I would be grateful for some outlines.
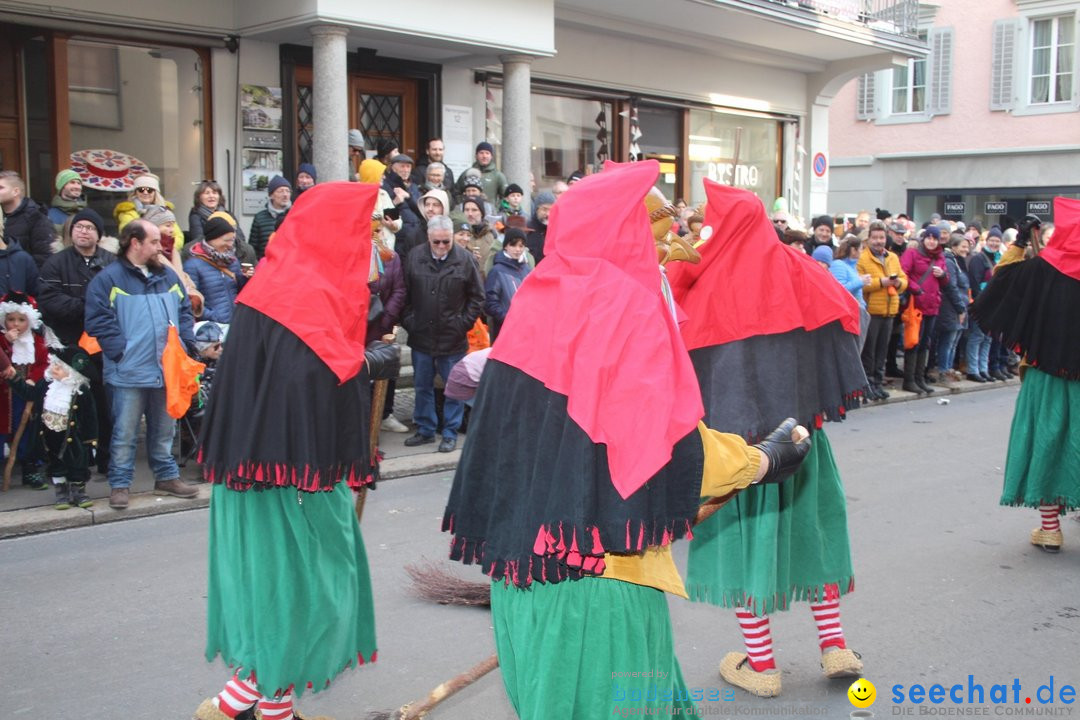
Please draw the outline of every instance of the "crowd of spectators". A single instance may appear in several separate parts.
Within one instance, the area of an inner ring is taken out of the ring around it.
[[[79,175],[66,168],[55,177],[55,195],[47,209],[26,196],[26,184],[13,171],[0,172],[3,235],[0,244],[0,299],[15,293],[37,299],[43,321],[40,331],[55,335],[56,345],[94,347],[91,386],[98,412],[97,470],[109,478],[113,508],[126,508],[139,423],[144,418],[149,458],[158,492],[193,498],[196,489],[180,481],[171,450],[176,424],[165,412],[160,355],[169,327],[175,327],[188,352],[212,364],[221,352],[237,295],[256,270],[296,196],[318,183],[318,168],[302,162],[292,180],[278,175],[268,182],[266,200],[245,233],[230,212],[222,187],[212,179],[197,183],[185,235],[156,175],[133,177],[133,190],[113,210],[120,240],[106,237],[103,219],[86,205]],[[470,351],[494,342],[508,315],[516,291],[543,257],[548,218],[558,196],[586,174],[578,171],[547,189],[514,185],[498,170],[493,145],[483,141],[475,147],[475,163],[457,176],[444,162],[444,141],[431,138],[418,164],[388,139],[368,146],[359,130],[349,130],[351,179],[380,185],[371,236],[379,273],[369,284],[373,305],[367,339],[393,340],[402,327],[412,352],[415,392],[411,446],[437,442],[439,451],[453,451],[464,422],[464,404],[440,391],[455,365]],[[860,343],[872,401],[887,398],[896,378],[905,390],[925,394],[964,378],[981,384],[1014,376],[1018,359],[973,323],[967,310],[986,284],[1003,248],[1017,233],[1008,220],[988,228],[933,216],[918,226],[909,218],[882,210],[855,214],[853,222],[824,214],[805,224],[782,210],[772,214],[778,241],[813,257],[855,298],[862,316]],[[675,231],[697,242],[705,211],[677,198]],[[405,433],[411,428],[393,413],[395,387],[391,381],[381,429]],[[922,315],[917,331],[903,316],[909,305]]]

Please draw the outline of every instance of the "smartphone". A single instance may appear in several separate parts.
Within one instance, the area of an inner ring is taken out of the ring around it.
[[[383,211],[383,215],[386,219],[391,221],[399,219],[400,215],[400,209],[395,207],[396,208],[388,208]]]

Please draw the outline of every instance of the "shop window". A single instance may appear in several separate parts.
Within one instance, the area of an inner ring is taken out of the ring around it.
[[[693,206],[705,201],[703,178],[707,178],[725,184],[730,184],[756,193],[766,207],[771,207],[777,195],[780,132],[778,120],[736,115],[714,111],[693,109],[689,111],[688,157],[691,181],[686,200]],[[737,163],[735,156],[736,143],[738,147]]]
[[[121,122],[118,50],[115,46],[70,42],[68,47],[69,110],[73,125],[119,130],[123,129]]]
[[[546,189],[578,170],[599,169],[604,159],[610,159],[608,128],[612,127],[612,103],[598,100],[533,93],[530,98],[532,119],[530,145],[531,151],[530,164],[538,189]],[[489,85],[492,110],[495,118],[502,118],[502,89]],[[501,125],[493,125],[494,130],[492,141],[501,146]]]
[[[68,62],[70,121],[70,147],[77,158],[88,159],[95,150],[109,150],[117,163],[146,168],[160,177],[164,197],[174,204],[178,223],[186,228],[194,187],[205,175],[203,170],[202,69],[198,53],[192,49],[171,46],[129,45],[74,38],[68,44]],[[113,210],[117,203],[127,199],[125,188],[112,183],[90,181],[84,184],[88,201],[105,219],[110,232],[116,232]]]

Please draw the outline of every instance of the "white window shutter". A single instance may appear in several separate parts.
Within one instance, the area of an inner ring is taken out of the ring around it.
[[[1014,19],[995,20],[993,28],[992,67],[990,99],[990,109],[995,111],[1010,110],[1013,104],[1014,62],[1018,22]]]
[[[928,95],[927,112],[933,116],[951,113],[954,37],[954,28],[935,28],[930,31],[928,38],[931,54],[928,64]]]
[[[875,118],[875,73],[866,73],[858,78],[857,87],[856,110],[856,118],[860,120],[870,120]]]

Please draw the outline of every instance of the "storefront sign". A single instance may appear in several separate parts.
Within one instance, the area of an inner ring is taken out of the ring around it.
[[[962,216],[965,214],[966,204],[965,202],[943,202],[943,214],[951,216]]]
[[[760,181],[760,172],[757,166],[740,164],[736,167],[729,163],[719,163],[709,162],[707,166],[707,176],[711,179],[722,184],[745,188],[757,187]],[[732,183],[732,176],[734,172],[734,183]]]
[[[1001,215],[1007,213],[1007,202],[1001,201],[987,201],[984,205],[985,214],[994,214]]]
[[[1050,201],[1027,201],[1027,213],[1035,215],[1044,215],[1049,216],[1051,213],[1051,205]]]

